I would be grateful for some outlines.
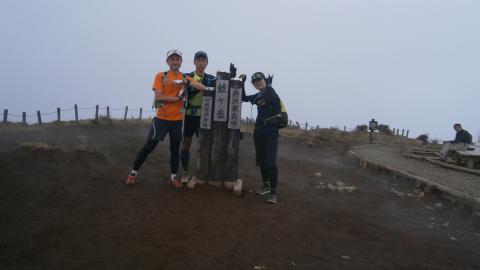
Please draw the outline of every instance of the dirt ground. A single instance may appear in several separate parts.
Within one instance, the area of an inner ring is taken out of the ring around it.
[[[413,184],[379,173],[359,169],[357,161],[347,158],[345,144],[326,142],[307,145],[301,139],[281,137],[279,149],[279,204],[270,206],[252,192],[259,184],[259,173],[254,164],[254,149],[251,135],[246,134],[242,142],[239,172],[244,182],[245,194],[240,199],[227,190],[204,186],[191,189],[176,190],[169,187],[168,142],[161,143],[151,155],[140,172],[139,184],[132,188],[123,184],[136,153],[144,143],[148,124],[84,124],[67,126],[50,125],[43,128],[0,127],[0,269],[450,269],[480,269],[480,218],[467,208],[460,208],[435,194],[426,194],[424,198],[398,196],[398,192],[413,192]],[[343,182],[353,192],[339,191],[337,182]],[[75,149],[79,143],[86,146],[86,150]],[[23,142],[38,143],[21,147]]]

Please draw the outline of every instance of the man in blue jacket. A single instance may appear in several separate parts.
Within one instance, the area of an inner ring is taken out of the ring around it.
[[[190,150],[192,139],[194,134],[198,137],[202,109],[203,91],[191,87],[187,87],[187,102],[185,112],[183,138],[181,148],[180,157],[184,173],[183,177],[181,179],[181,183],[186,183],[192,179],[193,175],[189,172]],[[202,51],[195,52],[194,59],[195,71],[185,74],[189,77],[207,87],[215,87],[216,81],[216,77],[205,72],[205,70],[208,64],[208,56],[206,52]],[[232,77],[236,77],[236,69],[234,65],[230,63],[230,72]]]

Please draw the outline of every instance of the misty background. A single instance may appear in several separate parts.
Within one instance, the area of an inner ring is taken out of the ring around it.
[[[230,62],[236,63],[238,74],[245,73],[249,76],[256,71],[274,74],[274,87],[284,102],[292,120],[322,127],[354,128],[358,124],[367,124],[371,117],[393,128],[410,129],[410,137],[426,133],[432,138],[449,139],[454,137],[453,123],[459,122],[477,139],[480,135],[478,116],[480,86],[480,1],[404,0],[376,0],[218,1],[122,1],[118,0],[36,1],[0,0],[0,107],[12,113],[33,115],[36,111],[54,112],[57,107],[67,109],[77,104],[81,107],[108,106],[115,108],[144,108],[144,116],[151,116],[152,86],[155,73],[167,70],[165,54],[170,48],[183,51],[182,72],[193,71],[193,54],[200,49],[209,54],[208,73],[214,74],[220,70],[227,70]],[[243,117],[250,117],[251,104],[243,103]],[[247,94],[256,92],[251,84],[247,82]],[[73,112],[64,112],[63,118],[73,117]]]

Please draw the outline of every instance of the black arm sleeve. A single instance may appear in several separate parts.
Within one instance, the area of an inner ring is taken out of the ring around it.
[[[245,102],[251,102],[249,103],[254,104],[254,102],[256,98],[258,95],[258,93],[257,93],[253,95],[246,95],[245,90],[246,89],[242,89],[242,101]]]

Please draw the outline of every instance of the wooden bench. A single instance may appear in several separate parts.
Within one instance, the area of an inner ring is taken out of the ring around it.
[[[462,163],[462,161],[466,161],[466,163],[467,167],[473,169],[477,163],[480,163],[480,147],[476,145],[475,146],[471,146],[469,147],[474,149],[472,150],[456,150],[454,151],[457,157],[457,161],[458,163]]]

